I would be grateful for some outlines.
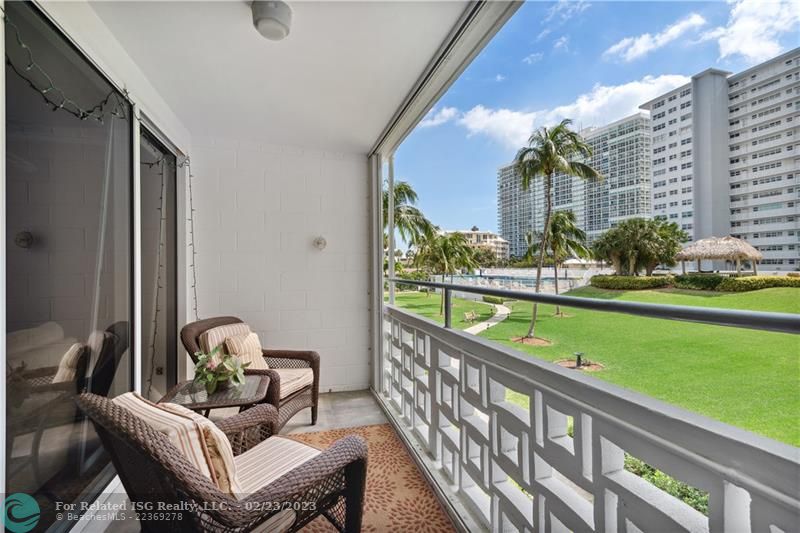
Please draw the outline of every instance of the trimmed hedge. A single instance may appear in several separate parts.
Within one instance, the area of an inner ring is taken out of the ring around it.
[[[717,286],[717,290],[727,292],[742,292],[777,287],[793,287],[800,288],[800,278],[783,276],[750,276],[746,277],[736,277],[726,278]]]
[[[672,276],[626,276],[604,275],[594,275],[590,281],[590,285],[597,288],[619,290],[638,290],[667,287],[672,284]]]
[[[488,295],[484,295],[482,298],[483,302],[493,304],[497,304],[501,305],[504,303],[504,299],[500,297],[492,296]]]
[[[675,283],[675,287],[683,289],[706,290],[717,290],[718,287],[723,280],[723,276],[715,274],[687,274],[683,275],[679,275],[674,278]]]

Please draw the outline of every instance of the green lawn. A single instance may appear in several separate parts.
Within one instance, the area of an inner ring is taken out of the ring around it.
[[[800,446],[800,338],[793,335],[697,324],[575,309],[565,309],[570,318],[555,318],[552,306],[540,305],[537,335],[551,340],[554,345],[545,347],[524,346],[509,340],[525,333],[531,317],[531,303],[516,302],[510,318],[480,335],[550,361],[573,357],[574,352],[582,351],[589,360],[602,363],[606,368],[591,375],[769,437]],[[800,309],[800,289],[778,288],[742,293],[715,293],[682,290],[614,291],[586,287],[570,292],[575,296],[657,303],[798,313]]]
[[[398,292],[395,296],[395,301],[398,306],[442,324],[444,323],[443,315],[440,315],[441,296],[437,294],[428,295],[420,292]],[[487,320],[493,316],[495,312],[494,306],[484,303],[457,298],[453,298],[452,327],[456,329],[465,329],[480,322]],[[474,322],[468,323],[463,316],[469,311],[473,311],[479,316]]]
[[[795,446],[800,442],[800,337],[787,334],[706,325],[576,309],[566,309],[569,318],[555,318],[552,306],[540,305],[537,335],[551,340],[554,345],[545,347],[524,346],[509,340],[525,334],[531,317],[531,303],[515,302],[509,319],[480,334],[485,338],[498,341],[540,358],[551,361],[573,357],[574,352],[584,352],[586,359],[604,364],[605,369],[591,375]],[[586,287],[570,292],[574,296],[669,304],[800,313],[800,288],[776,288],[744,293],[717,293],[681,290],[613,291]],[[398,298],[398,305],[438,320],[438,296],[409,293]],[[463,320],[464,305],[482,305],[457,300],[454,317]],[[462,322],[455,327],[467,327]]]

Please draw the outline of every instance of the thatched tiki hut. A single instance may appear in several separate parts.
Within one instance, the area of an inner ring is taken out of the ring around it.
[[[696,241],[688,245],[676,255],[676,260],[681,261],[683,274],[686,274],[685,261],[697,260],[697,271],[701,270],[701,260],[723,260],[735,262],[737,274],[741,272],[741,261],[751,261],[753,268],[753,273],[757,274],[757,263],[764,257],[758,250],[744,240],[728,236],[719,238],[714,236]]]

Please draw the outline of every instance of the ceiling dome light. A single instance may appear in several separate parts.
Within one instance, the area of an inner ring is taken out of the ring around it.
[[[292,11],[288,4],[279,0],[254,0],[251,7],[252,9],[253,25],[261,35],[268,39],[275,41],[281,40],[288,36],[291,29]]]

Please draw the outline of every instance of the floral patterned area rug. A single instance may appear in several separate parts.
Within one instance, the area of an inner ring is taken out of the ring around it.
[[[362,532],[398,532],[435,533],[455,531],[451,522],[403,444],[389,423],[385,424],[340,429],[313,433],[287,435],[287,437],[324,449],[340,438],[353,434],[362,436],[368,444],[368,461],[366,494]],[[302,530],[310,532],[336,532],[335,528],[323,517],[319,517]]]

